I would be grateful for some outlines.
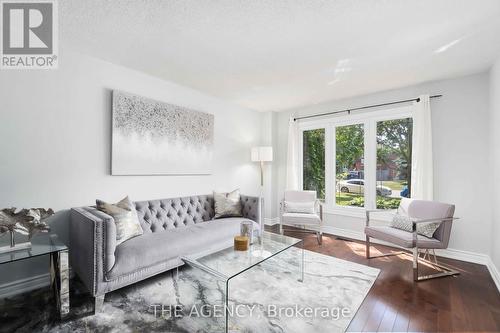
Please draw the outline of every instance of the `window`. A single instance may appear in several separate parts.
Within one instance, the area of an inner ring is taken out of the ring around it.
[[[338,213],[355,214],[352,216],[360,216],[365,213],[360,209],[390,209],[397,208],[402,197],[411,197],[411,169],[412,107],[408,106],[389,110],[375,111],[318,120],[314,119],[298,123],[301,129],[302,185],[304,190],[316,190],[319,197],[325,199],[326,209]]]
[[[317,129],[303,131],[303,190],[315,190],[319,198],[325,199],[325,128]]]
[[[402,197],[410,197],[411,177],[411,153],[412,119],[410,118],[381,121],[377,122],[377,157],[376,180],[376,207],[379,209],[392,209],[397,208]]]
[[[360,179],[364,179],[364,124],[356,124],[354,125],[342,126],[336,127],[335,131],[336,163],[336,204],[342,206],[355,206],[364,207],[364,182]]]

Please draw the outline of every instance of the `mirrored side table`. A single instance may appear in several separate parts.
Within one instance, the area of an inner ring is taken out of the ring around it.
[[[69,314],[70,305],[69,294],[69,254],[68,247],[60,240],[56,234],[50,234],[42,233],[36,235],[31,242],[31,247],[10,252],[0,254],[0,271],[7,269],[5,264],[30,258],[46,255],[50,255],[50,276],[51,286],[53,290],[57,309],[62,320]]]

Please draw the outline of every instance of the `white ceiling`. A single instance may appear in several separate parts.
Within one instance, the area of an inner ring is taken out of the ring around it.
[[[438,79],[447,78],[486,70],[500,55],[500,0],[235,0],[127,0],[65,0],[59,2],[63,46],[69,46],[82,52],[200,90],[245,107],[262,111],[276,111]]]

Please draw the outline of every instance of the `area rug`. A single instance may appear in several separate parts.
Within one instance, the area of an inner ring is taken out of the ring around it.
[[[225,325],[224,309],[225,284],[196,269],[185,266],[180,268],[178,274],[173,270],[108,294],[102,312],[92,316],[92,299],[77,281],[72,283],[70,319],[59,323],[49,309],[53,309],[52,301],[48,288],[0,301],[0,332],[178,332],[201,333],[223,332]],[[292,248],[232,279],[229,285],[229,332],[302,332],[344,332],[379,274],[377,269],[305,250],[305,276],[303,282],[299,282],[300,272],[298,264],[301,249]]]

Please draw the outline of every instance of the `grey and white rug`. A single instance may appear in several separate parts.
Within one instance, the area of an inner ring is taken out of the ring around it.
[[[72,287],[70,320],[60,323],[50,317],[51,300],[47,289],[9,299],[0,300],[0,331],[57,332],[224,332],[224,314],[225,284],[194,268],[181,267],[177,279],[174,271],[164,273],[126,288],[107,294],[103,312],[92,317],[92,300],[75,282]],[[231,332],[330,332],[342,332],[346,329],[379,274],[377,269],[305,250],[305,279],[303,283],[297,281],[300,273],[298,265],[300,249],[292,248],[232,279],[229,285],[230,307],[229,327]]]

